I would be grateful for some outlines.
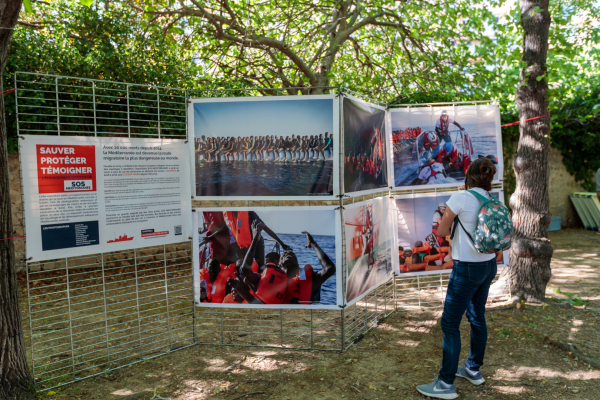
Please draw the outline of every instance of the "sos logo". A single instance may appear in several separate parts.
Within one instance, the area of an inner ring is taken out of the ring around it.
[[[93,184],[92,180],[78,180],[74,181],[64,181],[64,190],[67,191],[89,191],[93,190]]]

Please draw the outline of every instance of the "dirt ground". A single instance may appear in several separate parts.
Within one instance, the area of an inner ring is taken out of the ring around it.
[[[416,385],[430,382],[438,371],[441,361],[441,309],[424,311],[395,312],[348,350],[343,352],[285,350],[243,347],[197,346],[41,394],[43,399],[170,399],[174,400],[211,399],[382,399],[392,398],[415,399],[424,398],[415,389]],[[590,357],[600,361],[600,235],[582,230],[567,230],[550,234],[555,251],[552,262],[553,276],[546,295],[553,300],[575,304],[571,308],[525,305],[523,310],[501,309],[502,304],[494,304],[487,315],[489,336],[486,363],[482,369],[486,383],[478,388],[463,380],[455,381],[460,399],[484,398],[491,399],[519,398],[546,399],[600,399],[600,371],[591,368],[567,352],[548,344],[543,338],[548,334],[554,339],[576,344]],[[466,318],[462,325],[463,359],[468,353],[469,327]]]

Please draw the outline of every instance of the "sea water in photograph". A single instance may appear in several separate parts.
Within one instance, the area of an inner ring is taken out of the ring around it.
[[[322,270],[321,264],[312,248],[305,248],[307,241],[305,234],[279,234],[275,232],[284,243],[292,248],[298,259],[299,266],[303,267],[307,264],[311,265],[315,272]],[[336,304],[337,299],[336,294],[336,276],[334,273],[321,287],[321,299],[320,304],[327,305],[331,305]],[[336,266],[336,259],[335,236],[321,235],[312,235],[315,241],[328,256]],[[262,234],[265,239],[265,253],[275,250],[275,241],[267,234],[263,232]]]
[[[194,102],[195,168],[196,196],[333,196],[333,161],[334,147],[337,135],[333,136],[333,96],[315,96],[314,99],[291,99],[261,100],[235,99],[223,101]]]

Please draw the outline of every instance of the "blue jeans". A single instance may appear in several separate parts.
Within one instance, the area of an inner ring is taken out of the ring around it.
[[[487,299],[490,285],[497,272],[496,258],[485,262],[461,262],[455,260],[448,285],[443,314],[441,320],[441,326],[443,333],[443,362],[439,374],[440,378],[446,383],[453,384],[459,361],[461,348],[461,341],[459,327],[465,310],[471,326],[471,333],[470,352],[465,366],[472,370],[479,370],[483,363],[487,340],[487,330],[485,318],[485,306]]]

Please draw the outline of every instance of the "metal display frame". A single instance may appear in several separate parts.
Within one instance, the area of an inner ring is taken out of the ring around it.
[[[185,242],[25,264],[26,290],[21,297],[25,339],[36,391],[45,391],[145,361],[199,344],[335,351],[343,351],[358,341],[371,329],[396,310],[442,307],[448,274],[406,277],[395,276],[370,291],[359,302],[334,309],[276,309],[200,308],[195,305],[193,289],[192,237]],[[192,90],[17,71],[14,76],[17,134],[25,133],[64,136],[84,136],[149,137],[188,140],[187,105],[190,97],[222,97],[273,94],[277,96],[294,93],[310,94],[311,90],[335,91],[340,101],[338,143],[340,189],[343,184],[343,115],[342,98],[345,93],[379,105],[388,105],[342,87],[264,89],[260,88]],[[336,206],[340,211],[342,229],[344,225],[344,205],[379,197],[407,193],[384,188],[380,191],[350,197],[342,193],[335,200],[287,201],[268,201],[268,206]],[[342,298],[346,298],[346,251],[345,230],[341,229],[341,260],[337,260],[341,270]],[[191,208],[232,207],[243,205],[222,201],[194,201]],[[243,206],[260,208],[261,201],[248,201]],[[410,193],[432,192],[414,188]],[[21,170],[21,194],[23,182]]]

